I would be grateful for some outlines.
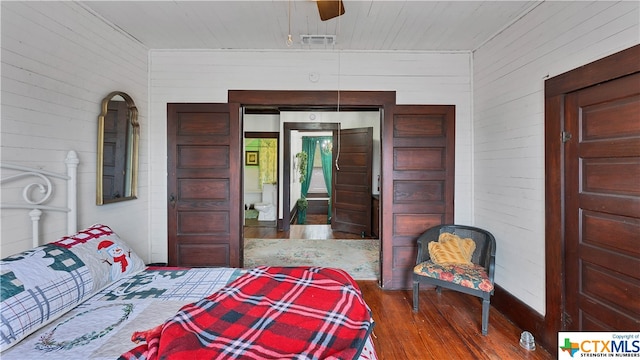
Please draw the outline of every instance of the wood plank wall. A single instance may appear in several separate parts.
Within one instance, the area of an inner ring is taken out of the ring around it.
[[[598,2],[544,2],[520,21],[476,51],[473,56],[474,70],[474,159],[475,219],[476,225],[489,229],[497,238],[496,282],[503,288],[541,314],[545,314],[545,271],[544,134],[544,80],[636,44],[639,40],[639,2],[602,3]]]
[[[468,204],[471,198],[470,109],[470,60],[468,52],[438,53],[395,52],[317,51],[312,50],[271,51],[151,51],[151,118],[156,119],[166,119],[166,103],[177,102],[227,102],[227,90],[385,90],[397,92],[396,102],[400,104],[441,104],[456,105],[456,134],[461,139],[456,142],[456,170],[455,201]],[[166,133],[165,121],[152,121],[152,132],[162,140],[151,144],[154,162],[151,186],[153,194],[166,192],[166,163],[161,162],[166,158],[162,134]],[[166,217],[166,206],[164,197],[154,196],[151,201],[153,256],[158,261],[166,257],[166,228],[163,221]],[[462,205],[455,215],[456,219],[464,223],[471,223],[471,207]],[[309,75],[312,71],[320,76],[318,82],[310,82]]]
[[[79,213],[78,226],[85,227],[101,221],[109,225],[123,238],[131,241],[133,249],[146,260],[148,253],[148,140],[148,49],[109,25],[74,2],[3,2],[1,3],[2,29],[2,89],[2,125],[1,152],[3,161],[42,168],[50,171],[65,172],[64,160],[68,149],[77,151],[80,161],[78,172],[79,194],[78,199]],[[97,122],[102,99],[114,90],[124,91],[133,98],[138,109],[141,132],[138,200],[99,207],[95,205]],[[2,210],[1,248],[3,257],[31,247],[31,224],[26,211],[14,210]],[[40,228],[43,241],[52,241],[67,234],[62,214],[44,214]],[[64,203],[65,187],[54,190]]]

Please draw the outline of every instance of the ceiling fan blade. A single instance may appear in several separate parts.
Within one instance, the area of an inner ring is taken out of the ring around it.
[[[345,9],[341,0],[337,1],[323,0],[318,0],[316,1],[320,16],[321,20],[324,21],[337,17],[345,13]]]

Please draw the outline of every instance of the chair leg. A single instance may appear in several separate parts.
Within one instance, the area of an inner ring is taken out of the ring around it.
[[[413,311],[416,312],[418,311],[419,303],[419,283],[418,281],[414,281],[413,284]]]
[[[483,299],[482,310],[482,335],[487,335],[488,331],[489,309],[490,311],[490,300],[486,298]]]

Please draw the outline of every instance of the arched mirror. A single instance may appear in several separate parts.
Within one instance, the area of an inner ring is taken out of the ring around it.
[[[102,101],[100,114],[98,118],[97,178],[96,205],[136,199],[137,193],[139,125],[137,121],[137,109],[131,97],[124,92],[114,91],[107,95]]]

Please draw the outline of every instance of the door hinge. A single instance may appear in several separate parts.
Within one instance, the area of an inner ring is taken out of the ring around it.
[[[566,131],[562,131],[561,136],[562,142],[565,143],[569,141],[572,137],[572,134],[570,132]]]
[[[573,322],[571,316],[565,311],[562,312],[562,317],[561,322],[565,329],[570,327],[571,326]]]

